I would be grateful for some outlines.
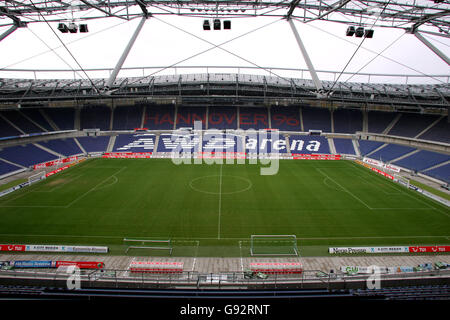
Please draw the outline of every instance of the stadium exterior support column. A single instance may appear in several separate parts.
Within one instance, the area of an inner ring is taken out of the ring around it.
[[[420,34],[421,33],[417,31],[413,33],[416,37],[418,39],[424,44],[431,50],[440,58],[449,65],[450,65],[450,60],[448,56],[436,47],[431,43],[424,37]]]
[[[108,80],[105,86],[106,88],[110,88],[116,79],[116,78],[122,67],[138,36],[144,24],[148,17],[144,15],[138,25],[121,56],[115,67]]]
[[[295,37],[302,54],[312,78],[318,92],[319,93],[323,91],[323,87],[319,78],[310,59],[305,47],[296,28],[292,19],[288,19],[290,26]]]

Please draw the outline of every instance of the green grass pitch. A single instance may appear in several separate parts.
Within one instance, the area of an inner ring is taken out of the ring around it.
[[[0,199],[0,243],[64,244],[83,245],[107,245],[113,254],[125,254],[126,247],[122,238],[172,240],[174,256],[248,256],[250,235],[296,235],[301,256],[326,255],[328,246],[436,244],[448,244],[450,237],[450,209],[390,181],[351,161],[280,160],[279,173],[271,176],[260,176],[260,165],[242,164],[209,164],[176,165],[169,159],[91,159],[27,188],[15,192]],[[136,249],[128,254],[165,255],[165,251]]]

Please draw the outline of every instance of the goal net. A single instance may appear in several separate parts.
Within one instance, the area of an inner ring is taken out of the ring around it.
[[[408,188],[410,187],[410,180],[400,175],[396,174],[394,176],[395,181],[404,186]]]
[[[250,248],[250,252],[252,256],[267,256],[272,255],[295,256],[299,255],[297,244],[297,239],[295,235],[251,235]]]
[[[173,248],[172,245],[170,238],[169,240],[157,240],[129,239],[125,238],[123,239],[124,243],[127,247],[125,252],[128,253],[129,250],[134,249],[138,249],[159,250],[167,250],[171,256]]]
[[[38,173],[37,173],[29,177],[28,176],[28,181],[29,185],[30,185],[41,180],[46,178],[46,174],[45,171],[43,171]]]

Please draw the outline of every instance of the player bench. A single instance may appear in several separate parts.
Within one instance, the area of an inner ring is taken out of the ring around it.
[[[130,272],[151,273],[179,273],[183,272],[183,268],[184,262],[144,262],[134,261],[130,263],[129,270]]]
[[[303,268],[301,262],[261,262],[259,263],[250,263],[250,267],[251,271],[272,274],[299,274],[303,272]]]

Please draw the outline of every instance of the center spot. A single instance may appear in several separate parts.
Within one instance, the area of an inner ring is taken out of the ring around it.
[[[237,193],[244,192],[248,190],[252,187],[252,183],[249,179],[237,176],[223,175],[211,175],[209,176],[204,176],[192,179],[189,184],[192,189],[198,192],[202,192],[202,193],[219,195],[220,194],[224,195]]]

